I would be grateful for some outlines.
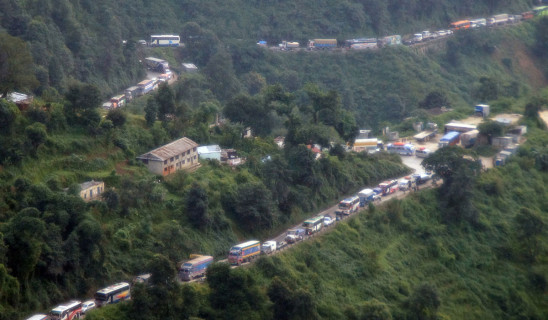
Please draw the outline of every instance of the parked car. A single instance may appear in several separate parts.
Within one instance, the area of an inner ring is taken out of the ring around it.
[[[96,306],[94,300],[89,300],[82,303],[81,313],[84,314],[88,311],[92,309],[95,309]]]
[[[325,216],[324,219],[324,227],[328,227],[329,226],[333,223],[333,219],[331,217],[327,216]]]

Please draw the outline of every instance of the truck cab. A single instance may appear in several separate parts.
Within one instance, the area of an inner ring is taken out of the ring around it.
[[[270,254],[276,251],[277,245],[276,241],[274,241],[270,240],[272,241],[267,241],[262,244],[261,249],[261,253],[268,254]]]
[[[288,230],[285,239],[285,241],[290,244],[291,243],[295,243],[295,242],[303,240],[305,235],[305,230],[300,228],[298,229],[292,229]]]

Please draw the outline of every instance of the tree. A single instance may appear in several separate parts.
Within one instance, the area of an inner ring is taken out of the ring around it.
[[[176,279],[176,271],[173,263],[166,257],[160,254],[155,254],[148,264],[146,269],[151,271],[152,275],[150,279],[150,284],[154,286],[170,287]]]
[[[476,90],[474,95],[478,100],[485,101],[493,100],[497,99],[500,93],[499,83],[496,79],[487,77],[481,77],[479,80],[479,85]]]
[[[239,185],[238,187],[235,200],[235,211],[236,217],[248,231],[256,231],[272,227],[275,222],[276,216],[270,193],[263,183],[259,182],[249,182]]]
[[[15,90],[22,90],[29,91],[40,85],[34,75],[34,62],[28,46],[22,39],[11,36],[4,32],[0,32],[0,94],[5,97],[9,93]]]
[[[46,141],[47,137],[47,134],[45,125],[37,122],[25,128],[25,134],[29,143],[30,143],[33,148],[33,152],[36,152],[37,148]]]
[[[101,100],[101,96],[99,88],[94,85],[86,84],[76,84],[71,86],[70,86],[65,96],[67,102],[65,105],[65,113],[67,120],[79,123],[85,125],[93,127],[97,126],[101,119],[96,109],[100,106]]]
[[[147,101],[147,103],[144,110],[145,110],[145,117],[148,128],[152,128],[157,117],[158,111],[158,109],[156,101],[152,96],[150,96]]]
[[[392,320],[392,315],[389,308],[386,304],[374,299],[366,302],[361,306],[361,313],[360,320]]]
[[[20,113],[16,105],[4,99],[0,99],[0,132],[6,136],[10,136],[15,125],[15,121],[17,117]]]
[[[438,309],[441,304],[440,298],[436,288],[429,284],[421,284],[415,290],[410,297],[407,303],[409,308],[410,312],[411,319],[424,320],[433,320],[437,319],[437,313]]]
[[[488,137],[489,143],[490,144],[491,144],[493,137],[498,137],[502,136],[504,132],[504,128],[503,125],[495,121],[490,120],[482,122],[478,125],[478,129],[479,133]]]
[[[428,109],[437,108],[445,106],[449,107],[451,105],[450,104],[444,91],[436,90],[435,91],[431,91],[420,103],[419,101],[419,106],[424,109]]]
[[[113,189],[107,189],[101,194],[102,198],[105,202],[110,210],[115,210],[118,208],[120,201],[118,193]]]
[[[186,211],[189,218],[189,222],[196,227],[202,229],[206,227],[208,223],[209,219],[208,214],[208,199],[207,192],[197,183],[193,183],[189,192],[186,199]]]
[[[175,113],[175,96],[173,90],[169,87],[167,83],[162,83],[159,88],[157,93],[155,97],[156,98],[156,102],[158,106],[158,118],[163,121],[166,121],[166,116]],[[148,107],[148,102],[147,105]]]
[[[515,234],[518,242],[519,250],[519,254],[529,262],[535,262],[538,254],[541,250],[542,244],[540,237],[544,231],[545,227],[545,224],[539,214],[531,209],[522,207],[514,219],[515,227],[516,227]]]
[[[116,127],[121,127],[125,124],[127,120],[127,116],[123,110],[117,108],[109,111],[106,117],[106,118],[111,121],[115,128]]]

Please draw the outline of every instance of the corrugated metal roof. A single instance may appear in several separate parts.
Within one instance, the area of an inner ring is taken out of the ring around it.
[[[163,161],[187,151],[198,146],[198,144],[188,138],[184,137],[170,143],[160,147],[140,156],[136,159],[160,160]]]
[[[219,145],[209,145],[205,146],[201,146],[197,148],[197,150],[199,154],[216,153],[220,153],[221,151],[221,149]]]
[[[91,180],[93,181],[88,181],[80,184],[80,186],[81,190],[85,190],[91,187],[99,185],[103,183],[102,181],[97,181]]]

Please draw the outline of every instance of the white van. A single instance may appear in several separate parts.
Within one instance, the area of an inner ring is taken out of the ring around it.
[[[420,148],[416,150],[415,149],[415,153],[416,157],[422,158],[426,158],[427,156],[431,154],[431,152],[430,150],[423,147]]]

